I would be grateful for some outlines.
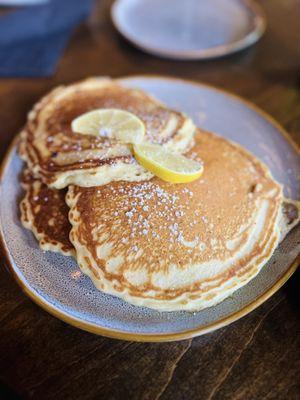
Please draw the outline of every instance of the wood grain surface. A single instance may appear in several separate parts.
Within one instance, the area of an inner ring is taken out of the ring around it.
[[[0,260],[0,393],[4,399],[14,394],[16,398],[43,399],[86,399],[179,400],[183,399],[226,400],[254,400],[258,399],[295,400],[300,399],[300,340],[299,299],[300,275],[299,270],[282,289],[263,305],[249,315],[227,327],[208,335],[191,340],[161,344],[134,343],[102,338],[73,328],[42,311],[23,294],[4,267],[4,258]],[[111,1],[99,0],[89,20],[75,31],[53,77],[41,79],[0,79],[0,158],[4,155],[6,148],[25,121],[26,114],[39,97],[58,84],[71,82],[92,75],[109,75],[113,77],[136,74],[162,74],[205,82],[227,89],[252,101],[278,120],[300,144],[300,0],[261,0],[268,22],[267,32],[260,42],[252,48],[224,59],[202,62],[179,62],[159,59],[135,49],[118,35],[111,23],[109,16]]]

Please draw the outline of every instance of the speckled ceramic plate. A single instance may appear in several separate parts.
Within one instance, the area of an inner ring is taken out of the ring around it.
[[[113,5],[111,11],[112,20],[117,30],[128,40],[140,49],[158,56],[176,59],[205,59],[223,56],[243,49],[255,43],[264,32],[266,23],[261,8],[253,0],[137,0],[116,0]]]
[[[50,313],[67,322],[80,328],[103,335],[130,340],[155,341],[177,340],[203,334],[235,321],[255,308],[267,299],[286,281],[296,268],[296,261],[300,248],[299,237],[300,229],[294,229],[279,247],[273,257],[258,276],[228,299],[216,306],[196,313],[180,312],[163,313],[130,305],[115,297],[103,294],[95,289],[88,278],[80,274],[75,261],[70,258],[49,252],[42,252],[32,234],[21,226],[19,219],[18,203],[21,191],[18,179],[22,164],[16,153],[14,143],[8,152],[2,168],[0,190],[0,230],[9,268],[26,293],[36,302]],[[276,178],[285,185],[285,193],[295,198],[300,195],[300,159],[298,151],[288,139],[283,130],[267,116],[239,98],[214,88],[196,83],[159,77],[141,77],[124,78],[121,82],[130,87],[137,87],[149,92],[170,106],[185,112],[190,115],[199,126],[216,132],[241,144],[254,153],[268,165]]]

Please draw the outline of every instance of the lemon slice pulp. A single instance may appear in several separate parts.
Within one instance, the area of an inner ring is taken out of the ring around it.
[[[190,182],[200,177],[203,171],[203,164],[179,154],[171,152],[162,146],[157,144],[144,143],[142,144],[138,144],[133,147],[135,157],[142,166],[163,180],[168,182],[177,183],[181,183]]]
[[[73,132],[82,134],[98,136],[110,138],[118,140],[124,143],[129,143],[133,144],[142,142],[145,134],[145,127],[143,122],[136,116],[130,112],[119,109],[96,109],[81,115],[73,120],[71,126]]]

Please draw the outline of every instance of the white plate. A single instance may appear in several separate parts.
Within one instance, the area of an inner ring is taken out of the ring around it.
[[[12,145],[3,164],[0,186],[0,234],[10,270],[22,287],[31,298],[50,313],[71,324],[98,334],[130,340],[155,341],[176,340],[203,334],[232,322],[255,308],[273,294],[288,278],[296,268],[296,260],[300,249],[299,236],[300,228],[293,230],[279,247],[272,258],[257,277],[219,305],[196,313],[180,312],[163,313],[130,305],[117,298],[97,291],[87,276],[76,274],[78,267],[73,259],[53,253],[41,251],[33,235],[20,225],[18,205],[21,192],[18,176],[22,168],[22,163],[16,153],[16,147]],[[200,84],[174,79],[140,76],[121,80],[126,86],[141,88],[154,95],[167,104],[189,114],[199,126],[216,132],[241,144],[254,153],[268,165],[276,179],[284,184],[286,194],[295,198],[300,195],[300,155],[284,134],[283,130],[271,119],[240,99],[225,92]]]
[[[264,32],[266,23],[261,8],[251,0],[116,0],[112,7],[111,14],[113,22],[116,28],[123,36],[140,49],[158,56],[176,59],[205,59],[223,56],[243,49],[255,43]]]

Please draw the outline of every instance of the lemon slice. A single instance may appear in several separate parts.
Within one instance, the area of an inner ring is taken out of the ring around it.
[[[203,171],[203,164],[176,153],[171,152],[162,146],[157,144],[144,143],[133,146],[135,158],[142,166],[163,180],[168,182],[177,183],[181,183],[190,182],[200,177]]]
[[[142,142],[145,134],[145,127],[143,122],[138,117],[131,113],[120,109],[96,109],[81,115],[73,120],[71,126],[73,132],[116,139],[124,143],[129,143],[133,144]]]

